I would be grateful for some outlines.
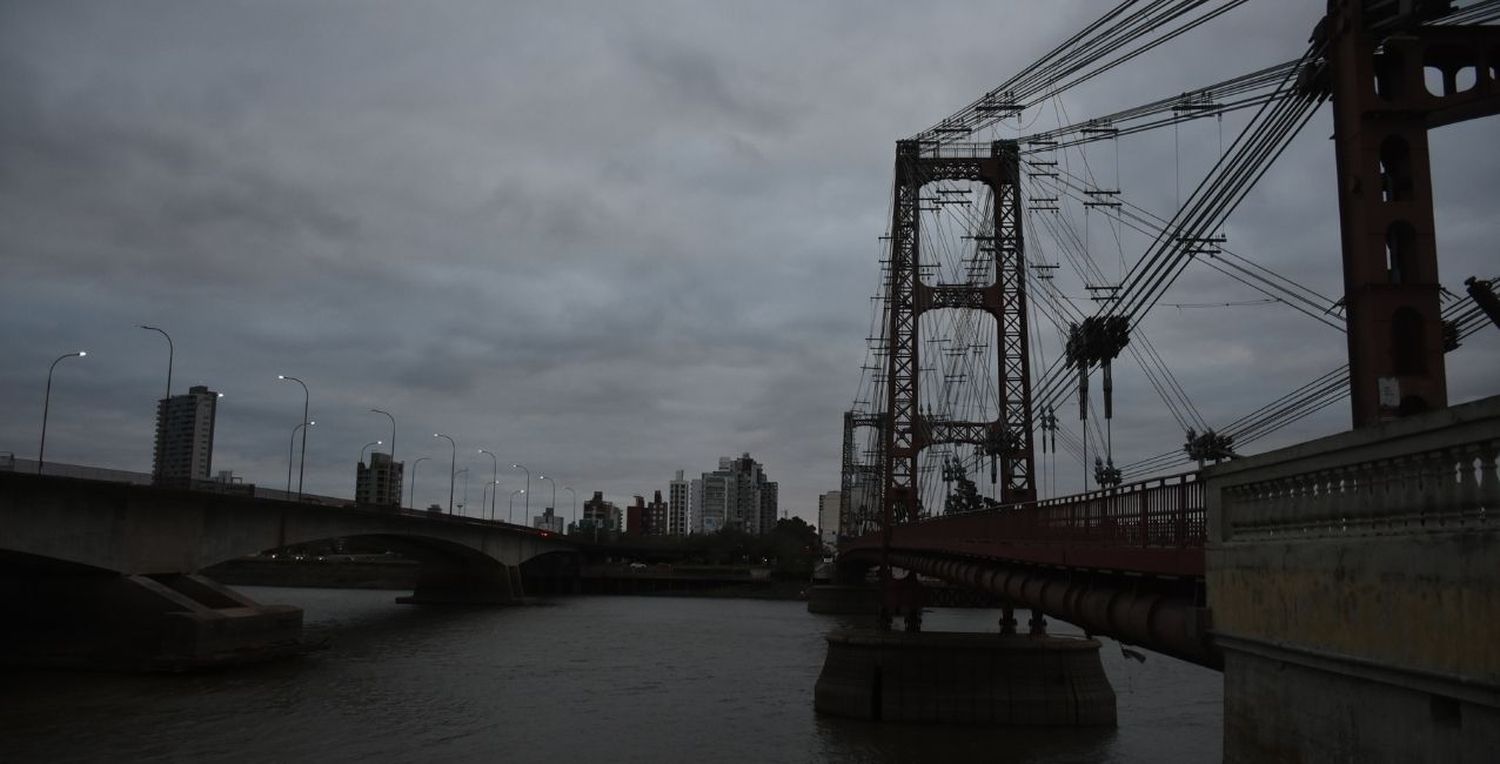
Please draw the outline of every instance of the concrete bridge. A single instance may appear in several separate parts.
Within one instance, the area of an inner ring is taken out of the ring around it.
[[[574,548],[555,534],[514,525],[390,508],[347,507],[254,498],[240,495],[0,472],[0,603],[10,623],[0,647],[11,660],[69,664],[181,667],[245,660],[299,648],[301,612],[292,607],[260,605],[196,573],[225,560],[286,546],[338,538],[351,544],[396,551],[421,563],[415,593],[400,600],[413,603],[504,604],[519,601],[524,594],[519,569],[524,562],[547,554],[571,552]]]
[[[1200,472],[991,511],[946,516],[891,528],[891,564],[997,595],[1016,606],[1070,621],[1090,631],[1225,671],[1225,757],[1243,760],[1488,760],[1500,744],[1500,496],[1500,396],[1210,466]],[[877,532],[841,546],[840,566],[856,575],[879,561],[882,538]]]

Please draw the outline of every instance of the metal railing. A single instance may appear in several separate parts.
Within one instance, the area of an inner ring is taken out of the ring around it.
[[[1145,480],[1108,489],[973,512],[937,516],[898,530],[905,536],[909,533],[919,536],[961,534],[977,538],[1138,548],[1202,548],[1207,530],[1203,489],[1194,472]]]

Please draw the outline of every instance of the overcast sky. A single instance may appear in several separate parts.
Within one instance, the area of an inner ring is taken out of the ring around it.
[[[48,460],[149,471],[155,401],[164,387],[166,343],[136,324],[163,326],[176,339],[176,391],[201,382],[222,393],[213,466],[275,488],[286,482],[288,436],[301,417],[302,391],[276,374],[300,376],[312,389],[307,491],[349,496],[361,445],[389,434],[382,407],[399,418],[398,459],[433,456],[418,476],[418,504],[446,500],[447,445],[431,433],[452,433],[476,503],[491,466],[478,447],[531,467],[533,496],[551,501],[538,473],[621,502],[715,467],[718,457],[750,452],[780,484],[782,507],[811,521],[819,492],[837,488],[841,413],[856,396],[889,201],[893,144],[965,105],[1086,24],[1101,5],[1082,2],[266,2],[49,2],[0,2],[0,358],[0,449],[35,458],[47,365],[61,352],[90,352],[57,368],[48,436]],[[1144,326],[1209,422],[1226,422],[1345,362],[1343,336],[1275,304],[1210,309],[1158,308]],[[1322,4],[1260,0],[1028,117],[1034,130],[1063,110],[1076,118],[1134,105],[1297,56]],[[1230,247],[1335,298],[1341,293],[1329,113],[1324,109],[1229,223]],[[1432,133],[1442,282],[1458,294],[1467,275],[1496,276],[1497,123],[1491,118]],[[1217,155],[1217,127],[1206,122],[1092,149],[1078,158],[1115,172],[1132,200],[1168,216],[1178,180],[1189,189]],[[1132,367],[1118,373],[1117,463],[1175,448],[1182,438]],[[1486,330],[1447,358],[1455,402],[1493,393],[1500,374],[1500,332]],[[1191,271],[1164,300],[1185,303],[1248,301],[1259,296],[1214,273]],[[1259,449],[1346,428],[1349,409],[1342,403],[1258,445]],[[525,477],[502,466],[502,501]]]

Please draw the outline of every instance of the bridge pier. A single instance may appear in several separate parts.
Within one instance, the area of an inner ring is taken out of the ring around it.
[[[815,709],[819,714],[863,720],[977,725],[1112,726],[1116,724],[1116,699],[1101,666],[1098,641],[1028,635],[879,631],[849,631],[827,635],[828,653],[815,689]]]
[[[445,564],[435,561],[423,562],[413,594],[396,598],[398,603],[424,605],[510,605],[524,603],[525,593],[519,566],[495,564],[482,565],[460,564]]]
[[[306,649],[301,640],[302,610],[290,606],[262,605],[207,578],[192,574],[130,575],[90,572],[61,574],[0,576],[0,613],[6,627],[0,631],[0,664],[136,671],[178,671],[247,663],[298,654]]]

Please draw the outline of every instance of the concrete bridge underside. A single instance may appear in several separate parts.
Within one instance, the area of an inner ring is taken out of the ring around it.
[[[242,496],[0,472],[0,607],[14,627],[0,637],[0,657],[18,662],[176,668],[246,660],[300,648],[301,612],[292,607],[260,605],[196,573],[222,561],[286,546],[339,538],[358,546],[396,551],[421,563],[414,594],[400,601],[422,604],[507,604],[523,597],[519,565],[544,554],[571,551],[572,547],[553,535],[511,525],[416,512],[266,500]]]

